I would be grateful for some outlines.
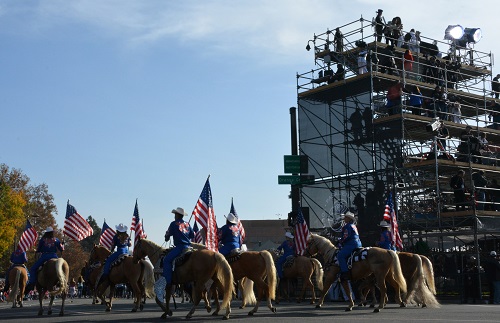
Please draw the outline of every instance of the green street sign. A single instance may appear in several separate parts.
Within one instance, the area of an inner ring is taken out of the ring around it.
[[[285,155],[284,158],[284,173],[289,174],[309,173],[308,172],[308,157],[304,155]]]
[[[299,184],[314,184],[315,175],[279,175],[278,178],[278,184],[298,185]]]

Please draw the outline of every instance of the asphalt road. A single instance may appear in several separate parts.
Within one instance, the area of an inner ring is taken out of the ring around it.
[[[394,321],[411,322],[500,322],[500,305],[492,305],[480,304],[476,305],[444,304],[439,308],[419,308],[411,306],[406,308],[401,308],[395,304],[389,304],[379,313],[373,313],[373,309],[366,307],[355,307],[352,312],[344,312],[345,303],[335,302],[325,302],[323,308],[319,309],[308,303],[300,303],[282,302],[278,305],[276,314],[272,313],[262,302],[257,313],[251,317],[247,315],[249,308],[239,309],[240,301],[235,300],[232,304],[231,321],[240,322],[269,322],[274,319],[278,322],[322,322],[351,322],[390,322]],[[37,316],[38,308],[38,301],[26,301],[24,307],[13,309],[10,304],[0,303],[0,322],[98,322],[102,321],[111,322],[164,322],[160,318],[162,313],[157,305],[149,299],[142,312],[131,313],[132,301],[128,299],[119,299],[115,300],[112,311],[106,313],[102,305],[92,305],[90,299],[75,299],[66,302],[64,317],[58,316],[60,305],[60,300],[56,300],[52,315],[48,317],[47,312],[48,301],[44,302],[45,313],[42,317]],[[216,317],[209,315],[200,304],[191,321],[196,322],[217,321],[221,320],[221,316]],[[185,317],[192,304],[178,304],[177,310],[165,321],[186,321]]]

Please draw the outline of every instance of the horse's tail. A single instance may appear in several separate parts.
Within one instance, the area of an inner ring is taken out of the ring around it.
[[[318,260],[314,258],[310,258],[310,260],[312,263],[314,267],[315,277],[318,289],[322,291],[323,289],[323,273],[324,275],[323,269],[321,264]]]
[[[430,260],[426,256],[420,255],[421,260],[422,259],[424,279],[430,291],[435,295],[437,294],[436,290],[434,277],[433,266]]]
[[[264,250],[260,252],[260,254],[264,259],[266,266],[267,283],[268,287],[268,294],[270,299],[273,300],[275,299],[276,290],[277,282],[277,274],[272,255],[268,252],[268,251]]]
[[[389,250],[388,251],[392,258],[393,259],[392,266],[393,277],[399,286],[400,290],[402,293],[406,293],[407,289],[406,281],[403,275],[398,255],[394,251],[390,250]]]
[[[49,291],[49,295],[54,296],[62,293],[66,291],[67,291],[68,285],[68,278],[64,269],[64,265],[68,266],[66,262],[63,258],[58,258],[55,263],[55,269],[60,288],[57,289],[52,291]]]
[[[154,275],[154,268],[151,262],[149,261],[144,260],[142,261],[141,261],[143,265],[144,281],[145,293],[146,297],[150,298],[154,298],[155,297],[154,286],[155,282]]]
[[[254,282],[247,278],[245,277],[241,279],[242,299],[242,304],[245,305],[255,305],[257,302],[254,291]]]
[[[16,270],[16,276],[14,280],[14,282],[11,289],[11,293],[9,293],[7,300],[7,302],[11,302],[15,303],[16,301],[19,288],[19,285],[21,272],[20,270]]]
[[[224,256],[217,252],[215,252],[216,266],[216,272],[217,278],[223,287],[224,291],[223,298],[221,306],[223,308],[230,308],[230,302],[233,296],[234,290],[234,280],[231,267],[227,261]]]

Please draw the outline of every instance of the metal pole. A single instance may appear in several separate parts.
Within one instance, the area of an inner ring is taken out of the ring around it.
[[[290,111],[291,135],[291,155],[298,155],[298,146],[297,123],[297,108],[291,106]],[[292,214],[295,214],[300,206],[300,189],[298,185],[291,185]],[[295,221],[295,216],[291,219],[293,223],[294,219]],[[298,174],[293,174],[296,175]]]

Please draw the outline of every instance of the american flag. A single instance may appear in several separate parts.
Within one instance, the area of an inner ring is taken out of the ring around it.
[[[394,208],[394,205],[392,196],[392,192],[389,192],[389,194],[386,203],[383,219],[388,222],[390,221],[391,225],[392,235],[393,239],[393,243],[399,251],[403,249],[403,244],[402,239],[400,235],[396,216]]]
[[[232,198],[230,212],[238,218],[238,224],[237,224],[240,231],[241,239],[242,243],[244,241],[246,237],[246,233],[242,223],[238,216],[234,207],[233,200]]]
[[[24,252],[33,247],[38,237],[38,235],[35,229],[31,225],[29,221],[30,220],[27,220],[26,227],[24,231],[21,236],[18,246],[18,249]]]
[[[134,244],[135,245],[139,239],[140,238],[146,238],[146,235],[143,229],[143,225],[141,221],[139,216],[138,205],[137,200],[136,200],[131,226],[131,231],[135,231]]]
[[[105,220],[102,228],[99,242],[100,244],[110,250],[112,246],[113,242],[113,238],[116,233],[117,232],[106,224]]]
[[[79,241],[93,234],[93,230],[89,223],[80,215],[78,213],[74,206],[70,205],[68,200],[63,233],[75,241]]]
[[[193,227],[194,235],[194,239],[192,240],[196,243],[198,243],[202,244],[203,242],[203,238],[201,232],[198,227],[196,220]]]
[[[302,213],[301,208],[299,208],[298,211],[296,219],[295,228],[295,237],[294,235],[295,241],[296,253],[299,255],[303,255],[306,249],[307,244],[307,240],[310,234],[307,224]]]
[[[208,177],[198,200],[194,209],[192,213],[195,217],[195,221],[196,221],[205,229],[206,233],[206,240],[205,242],[208,249],[213,251],[217,251],[218,249],[217,225],[216,218],[213,207],[212,195],[209,181]]]

